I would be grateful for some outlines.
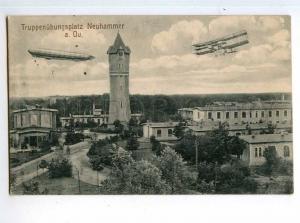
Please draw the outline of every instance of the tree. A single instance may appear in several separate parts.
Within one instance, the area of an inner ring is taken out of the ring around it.
[[[139,142],[137,140],[136,136],[132,135],[128,138],[126,148],[128,150],[137,150],[139,147]]]
[[[277,166],[279,162],[279,160],[277,156],[276,148],[274,146],[270,146],[264,150],[263,156],[265,157],[266,161],[264,165],[263,164],[262,169],[263,167],[266,174],[271,175],[273,171],[274,171]]]
[[[170,186],[171,190],[171,193],[184,193],[191,185],[195,180],[188,170],[186,164],[183,160],[181,156],[175,152],[172,148],[168,147],[166,147],[162,152],[160,156],[158,156],[154,162],[161,171],[162,173],[162,179],[166,181],[166,183]]]
[[[119,120],[115,120],[113,123],[116,133],[121,134],[124,128],[124,127]]]
[[[174,135],[178,138],[182,138],[184,135],[184,123],[182,122],[180,122],[175,126],[174,131]]]
[[[70,145],[78,143],[84,140],[84,135],[82,133],[78,133],[68,132],[66,135],[65,139],[65,143],[66,145]]]
[[[113,161],[114,166],[108,179],[103,182],[103,192],[110,194],[161,194],[169,192],[169,188],[165,181],[162,178],[162,173],[156,166],[151,163],[147,161],[142,160],[137,162],[132,159],[131,153],[121,148],[120,147],[115,155]]]
[[[236,155],[239,159],[240,157],[243,153],[244,149],[246,149],[246,143],[237,136],[233,136],[229,138],[228,146],[229,148],[230,154]]]
[[[56,158],[58,159],[51,159],[53,160],[49,163],[48,168],[49,178],[54,178],[67,177],[71,177],[72,175],[72,165],[70,161],[66,158],[61,158],[63,159]]]
[[[154,153],[155,151],[155,154],[159,156],[159,154],[160,156],[163,149],[162,145],[161,144],[158,140],[156,140],[155,136],[151,136],[150,138],[150,142],[152,146],[151,148]]]

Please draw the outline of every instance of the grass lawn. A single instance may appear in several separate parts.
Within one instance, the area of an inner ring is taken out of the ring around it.
[[[39,182],[39,187],[40,191],[43,191],[46,187],[48,190],[48,194],[53,195],[75,195],[79,194],[78,180],[70,177],[51,179],[49,179],[47,173],[44,174],[31,180]],[[80,182],[81,192],[81,194],[87,195],[92,194],[98,194],[98,187],[84,182]],[[18,185],[12,193],[12,194],[21,195],[23,194],[23,187],[22,185]]]

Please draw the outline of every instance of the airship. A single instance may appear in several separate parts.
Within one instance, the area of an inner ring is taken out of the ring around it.
[[[69,52],[56,50],[40,49],[29,49],[28,52],[33,56],[31,57],[42,58],[49,60],[62,60],[81,61],[85,61],[94,59],[94,56],[81,53]]]
[[[194,48],[196,56],[197,55],[202,55],[206,54],[213,53],[220,51],[224,54],[233,53],[237,52],[237,47],[244,45],[249,43],[248,38],[248,34],[246,30],[243,30],[238,32],[230,34],[226,36],[216,39],[201,43],[194,44],[192,45]]]

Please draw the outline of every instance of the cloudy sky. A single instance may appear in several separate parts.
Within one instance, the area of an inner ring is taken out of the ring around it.
[[[89,30],[85,29],[81,31],[82,38],[74,37],[64,38],[64,31],[42,31],[34,32],[22,30],[22,24],[31,25],[60,24],[83,24],[85,28],[88,22],[105,24],[114,23],[123,23],[125,28],[119,31],[124,41],[131,49],[130,78],[130,94],[197,94],[230,93],[291,92],[291,67],[290,18],[286,16],[65,16],[49,17],[10,17],[8,26],[9,56],[9,81],[10,93],[11,97],[62,95],[77,95],[100,94],[109,92],[108,60],[106,52],[108,48],[113,42],[118,30]],[[224,56],[205,55],[199,56],[192,54],[192,43],[205,41],[223,36],[241,30],[247,30],[250,43],[239,48],[237,53]],[[39,59],[35,62],[27,50],[37,48],[52,49],[86,53],[95,56],[95,60],[80,62],[47,60]]]

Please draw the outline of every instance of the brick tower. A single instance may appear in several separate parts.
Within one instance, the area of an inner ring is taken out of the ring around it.
[[[129,94],[129,68],[130,52],[131,54],[130,48],[125,45],[119,33],[118,33],[115,40],[113,45],[109,47],[107,52],[109,59],[109,68],[110,90],[109,117],[108,123],[112,125],[115,120],[120,120],[123,124],[128,122],[131,116]]]

